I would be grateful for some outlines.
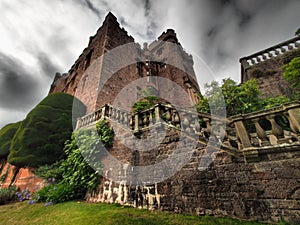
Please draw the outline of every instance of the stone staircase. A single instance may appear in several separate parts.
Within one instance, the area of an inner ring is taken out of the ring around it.
[[[137,135],[140,135],[153,127],[162,126],[180,131],[185,134],[188,138],[196,139],[199,143],[206,145],[216,145],[234,157],[239,161],[247,162],[264,160],[274,153],[280,153],[289,154],[299,150],[300,140],[300,106],[299,102],[292,102],[271,109],[243,115],[238,115],[227,118],[212,115],[204,113],[198,113],[192,110],[184,109],[172,106],[168,104],[158,104],[146,110],[139,112],[131,113],[123,109],[117,108],[107,104],[95,111],[78,119],[76,129],[92,127],[101,119],[106,119]]]

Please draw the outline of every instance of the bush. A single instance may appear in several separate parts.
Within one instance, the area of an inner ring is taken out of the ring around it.
[[[58,203],[68,201],[74,199],[76,199],[78,196],[79,195],[75,193],[73,187],[70,185],[66,183],[57,183],[59,184],[45,186],[45,187],[39,190],[35,195],[35,200],[39,202],[54,203]]]
[[[11,143],[11,141],[15,134],[17,130],[21,123],[22,122],[18,122],[16,123],[8,124],[0,130],[0,160],[6,160],[8,155],[9,155],[9,151]]]
[[[39,177],[43,178],[45,180],[50,183],[59,182],[62,180],[62,171],[61,167],[60,167],[63,160],[61,160],[49,165],[45,165],[41,166],[35,170],[34,169],[34,174]]]
[[[65,155],[63,150],[65,141],[70,137],[73,129],[72,122],[72,112],[74,97],[70,95],[62,93],[57,93],[48,96],[37,105],[27,116],[21,123],[12,140],[8,157],[8,162],[19,167],[25,167],[27,166],[35,168],[47,164],[51,164],[64,157]],[[81,107],[81,112],[85,112],[85,107],[83,104],[76,100],[76,105]]]
[[[45,178],[58,177],[62,180],[57,184],[47,186],[40,190],[36,195],[36,199],[42,202],[55,203],[62,202],[74,199],[80,199],[84,198],[87,191],[96,189],[100,181],[101,163],[101,159],[99,156],[99,152],[104,147],[110,147],[112,144],[114,133],[105,121],[99,121],[96,125],[97,132],[89,129],[83,129],[73,132],[70,140],[66,141],[65,146],[65,152],[68,158],[49,166],[42,166],[35,172]]]
[[[6,204],[12,202],[13,202],[17,200],[17,198],[16,194],[17,190],[15,186],[11,186],[7,188],[0,188],[0,205]]]

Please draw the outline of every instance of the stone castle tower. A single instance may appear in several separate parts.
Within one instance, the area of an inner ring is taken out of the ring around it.
[[[173,29],[169,29],[161,35],[153,42],[149,46],[145,43],[142,49],[138,43],[134,43],[134,38],[128,35],[124,28],[121,28],[116,18],[112,13],[108,13],[102,25],[94,36],[90,37],[88,47],[84,49],[82,53],[71,68],[66,74],[62,74],[57,73],[54,80],[49,93],[64,92],[75,96],[83,102],[87,107],[87,113],[94,111],[98,108],[107,103],[112,104],[114,103],[121,107],[129,109],[130,104],[142,97],[142,91],[149,87],[159,95],[170,93],[170,84],[161,81],[157,78],[166,78],[185,90],[189,97],[190,102],[181,104],[190,105],[195,104],[198,100],[196,93],[199,93],[199,88],[193,67],[193,61],[192,56],[186,53],[181,46]],[[177,100],[176,91],[171,93],[168,100]],[[119,95],[122,99],[117,101]]]

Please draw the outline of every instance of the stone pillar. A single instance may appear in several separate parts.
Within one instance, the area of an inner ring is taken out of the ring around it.
[[[246,129],[242,120],[238,120],[240,121],[235,121],[235,126],[236,132],[242,145],[242,148],[245,148],[252,147],[248,134],[247,130]]]

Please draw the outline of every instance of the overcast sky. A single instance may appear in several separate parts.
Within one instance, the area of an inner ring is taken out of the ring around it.
[[[55,72],[67,72],[71,66],[87,45],[90,36],[94,35],[108,12],[112,11],[122,26],[140,43],[152,41],[168,28],[174,28],[180,41],[185,49],[194,56],[195,61],[202,59],[213,72],[213,76],[201,74],[202,82],[208,82],[213,79],[221,79],[229,76],[239,83],[240,79],[238,59],[293,37],[295,32],[300,26],[300,0],[177,0],[130,0],[124,1],[116,0],[0,0],[0,128],[8,123],[22,120],[31,109],[48,94]]]

